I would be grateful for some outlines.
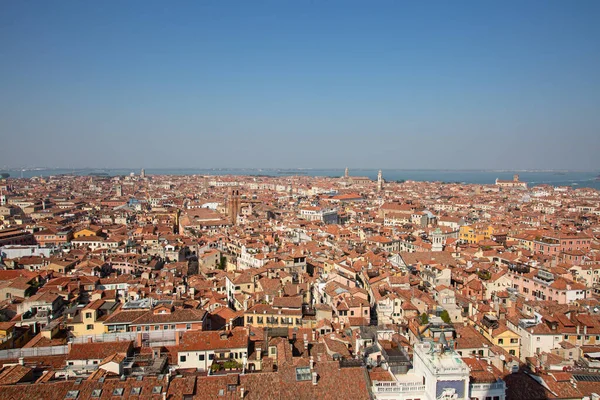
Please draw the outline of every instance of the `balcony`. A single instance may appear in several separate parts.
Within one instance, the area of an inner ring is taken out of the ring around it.
[[[505,383],[503,382],[497,382],[493,383],[486,383],[474,384],[470,384],[470,390],[473,391],[483,391],[500,390],[504,390],[505,388]]]
[[[373,392],[376,393],[425,393],[425,386],[420,382],[399,382],[393,381],[391,382],[375,382],[373,386]]]

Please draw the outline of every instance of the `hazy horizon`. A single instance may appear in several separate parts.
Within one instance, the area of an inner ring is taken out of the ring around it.
[[[131,170],[131,172],[139,173],[143,169],[146,171],[186,171],[213,170],[234,171],[238,170],[243,171],[258,171],[262,170],[273,171],[300,171],[304,170],[311,171],[339,171],[343,172],[348,168],[350,173],[353,171],[427,171],[475,172],[562,172],[587,173],[595,173],[599,169],[534,169],[496,168],[388,168],[368,167],[259,167],[207,167],[203,166],[193,167],[179,167],[175,166],[159,167],[148,166],[116,167],[62,167],[40,166],[25,166],[17,167],[6,166],[0,167],[0,171],[7,171],[58,170],[71,171],[69,170],[82,171],[116,171]]]
[[[328,169],[363,164],[355,169],[434,170],[508,170],[597,171],[600,167],[600,23],[600,2],[588,0],[575,2],[530,0],[522,2],[436,1],[425,3],[389,1],[249,2],[75,1],[48,2],[40,1],[0,3],[0,138],[3,144],[2,165],[15,168],[34,165],[68,169],[118,169],[301,168]]]

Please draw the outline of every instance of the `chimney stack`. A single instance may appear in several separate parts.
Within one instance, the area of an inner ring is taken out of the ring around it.
[[[312,372],[312,383],[313,385],[317,385],[318,376],[316,372]]]
[[[243,387],[241,388],[240,389],[240,398],[243,399],[245,394],[245,391]]]

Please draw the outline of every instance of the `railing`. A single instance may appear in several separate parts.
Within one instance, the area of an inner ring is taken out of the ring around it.
[[[339,364],[340,368],[360,367],[364,366],[361,360],[347,359],[341,359],[340,361],[339,359]]]
[[[159,347],[170,346],[174,346],[176,345],[176,341],[174,340],[167,340],[165,341],[150,341],[146,343],[143,344],[144,347]]]
[[[471,391],[476,390],[488,390],[505,389],[505,383],[503,382],[497,382],[495,383],[489,383],[475,384],[471,384],[470,387]]]
[[[419,382],[381,382],[375,381],[373,388],[375,393],[406,393],[421,392],[425,392],[425,386]]]
[[[51,356],[54,355],[63,355],[68,353],[68,346],[64,345],[64,346],[37,347],[29,348],[20,348],[16,349],[0,350],[0,359],[17,359],[23,357]]]
[[[176,333],[184,330],[159,330],[157,331],[124,332],[109,333],[90,335],[82,335],[73,338],[73,343],[87,343],[90,339],[95,342],[129,341],[136,341],[138,333],[142,335],[142,340],[152,342],[164,342],[162,341],[171,342],[176,340]]]

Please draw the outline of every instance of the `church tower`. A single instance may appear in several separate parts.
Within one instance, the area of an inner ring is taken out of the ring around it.
[[[344,176],[347,180],[349,177],[349,170],[347,166],[345,169],[345,173]]]
[[[122,187],[121,185],[117,185],[116,188],[116,196],[118,197],[122,197]]]
[[[377,182],[377,191],[382,191],[383,187],[383,183],[382,172],[381,170],[378,171]]]
[[[180,208],[179,210],[178,208],[174,214],[173,228],[173,232],[174,234],[178,234],[179,232],[180,216],[181,212]]]
[[[432,245],[431,251],[442,251],[443,249],[444,239],[442,231],[438,228],[437,228],[433,231],[431,239]]]
[[[228,215],[233,224],[237,226],[237,219],[239,214],[240,208],[240,199],[239,190],[235,189],[231,193],[230,198],[228,202]]]

